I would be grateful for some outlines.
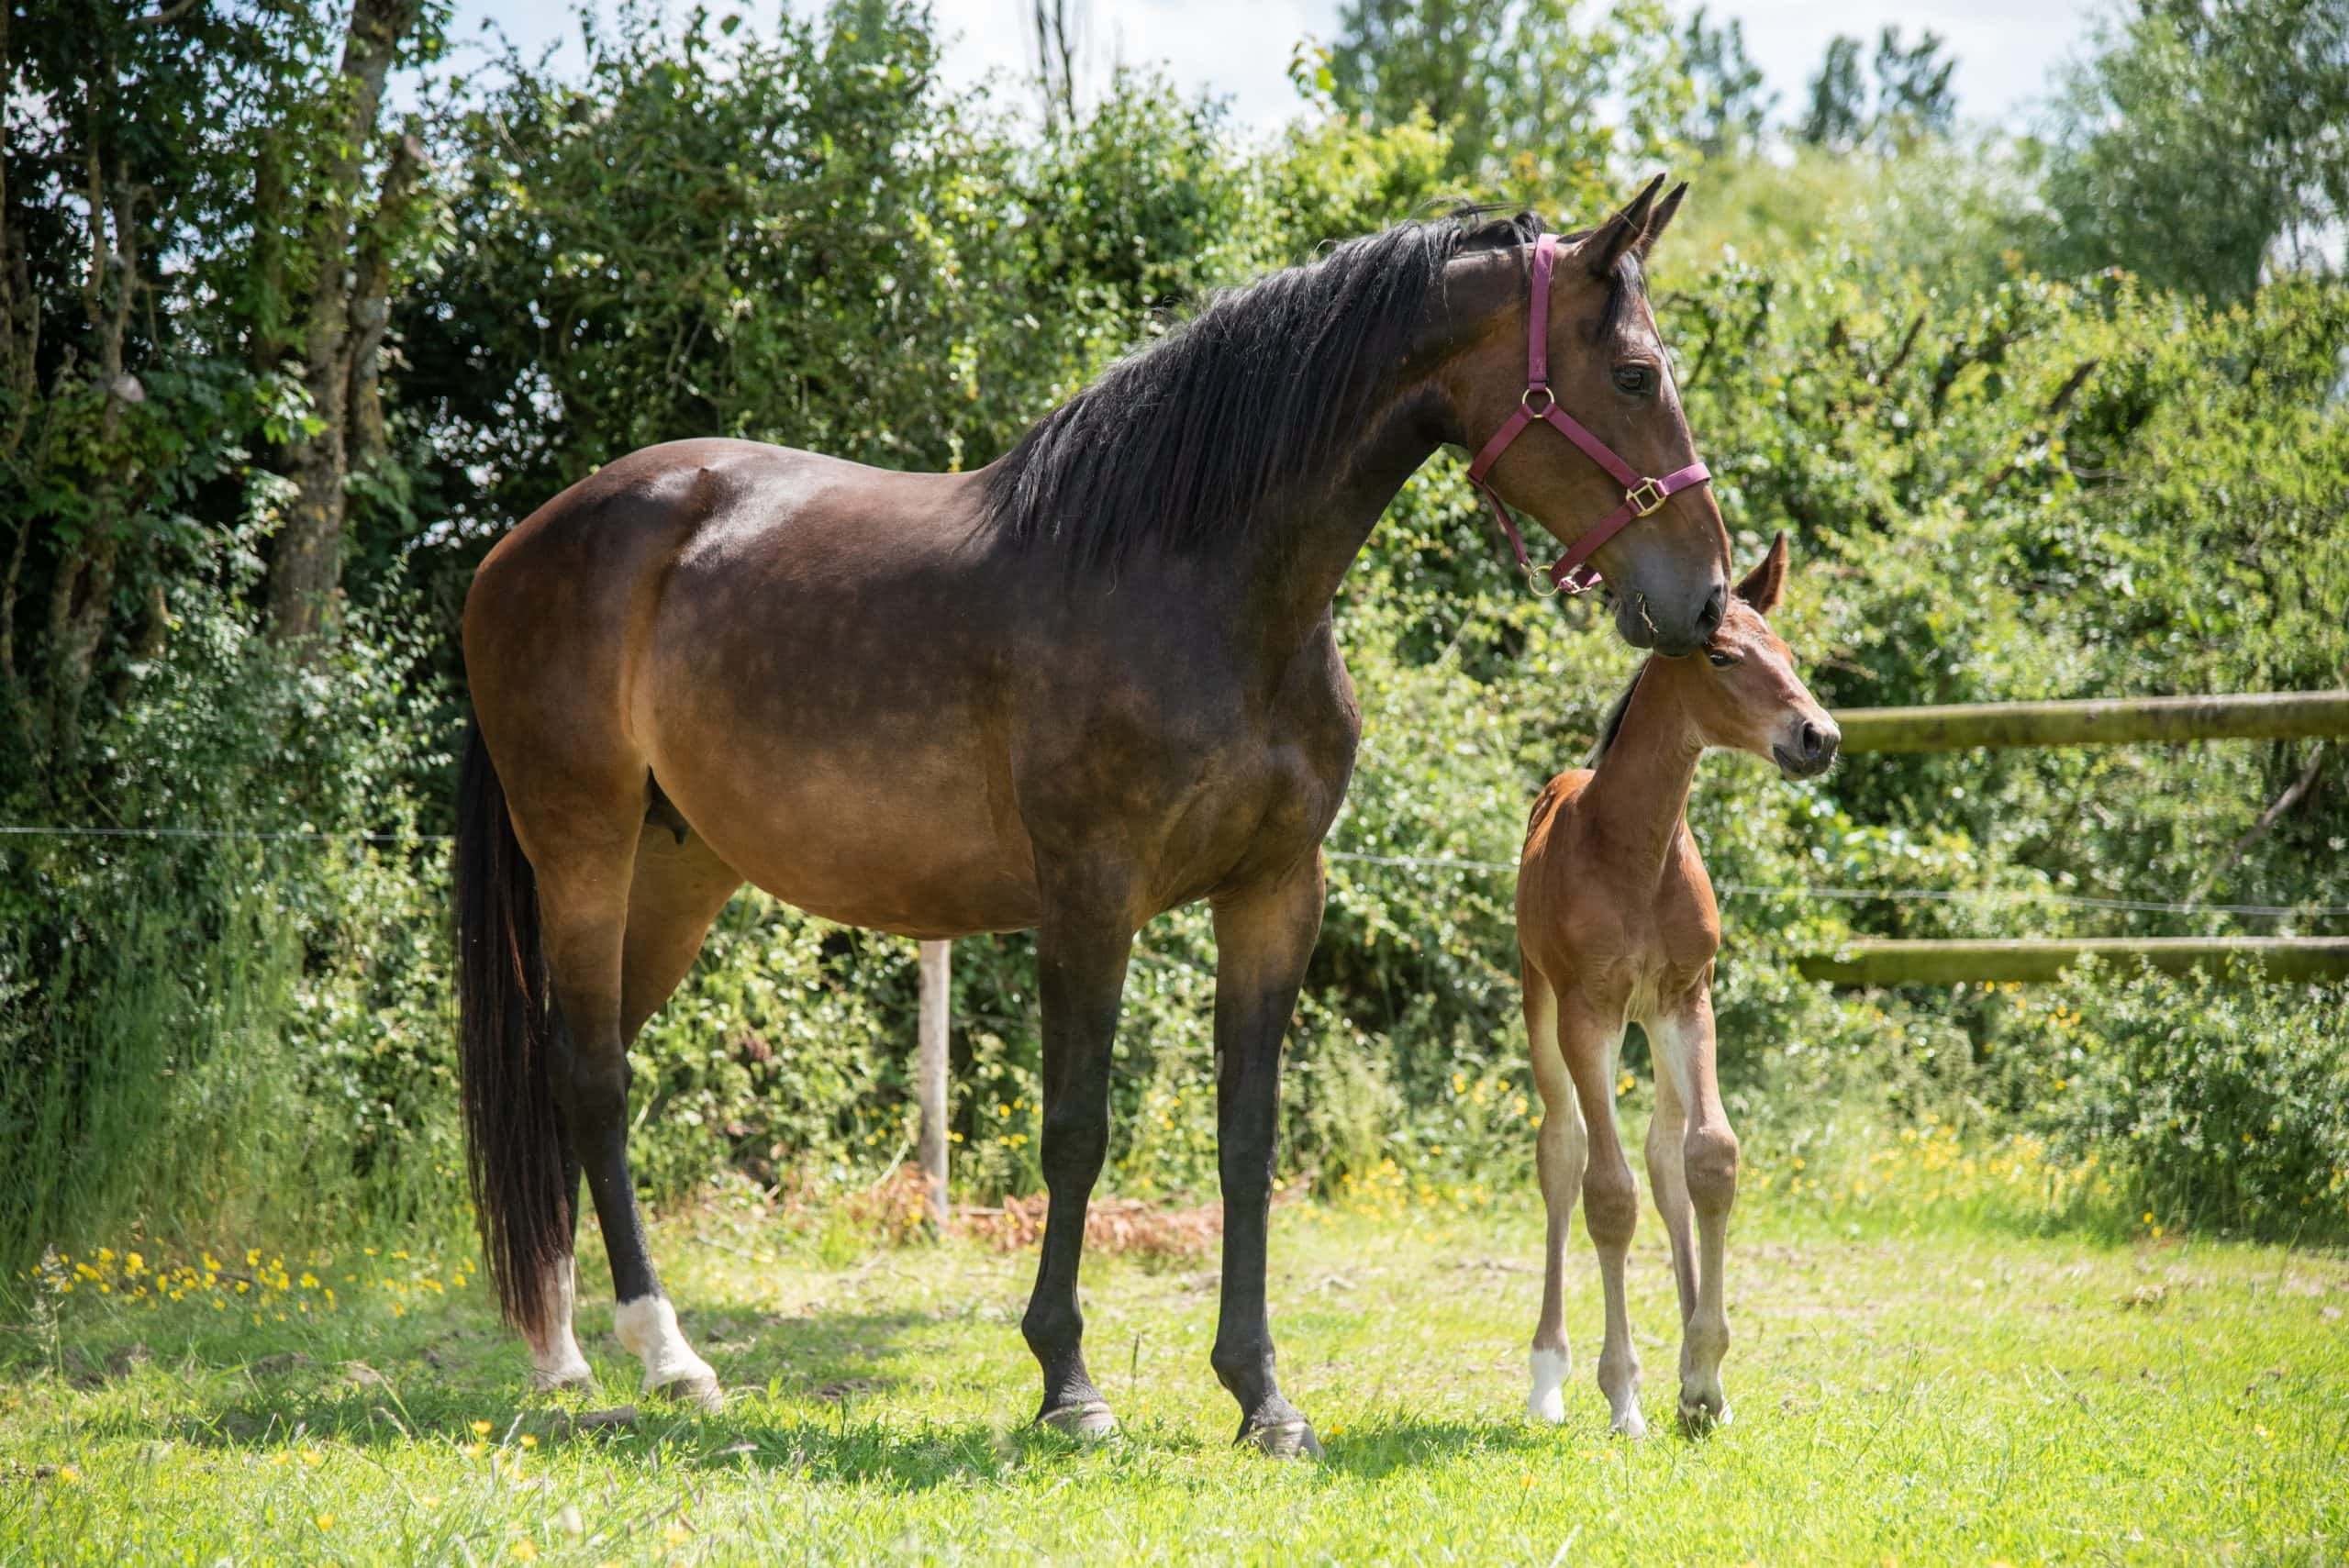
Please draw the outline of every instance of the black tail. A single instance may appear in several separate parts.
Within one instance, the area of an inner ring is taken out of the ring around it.
[[[551,1269],[572,1251],[573,1184],[566,1180],[561,1122],[547,1074],[551,1018],[534,873],[512,829],[505,793],[476,722],[469,725],[459,774],[455,873],[461,1013],[459,1062],[472,1192],[487,1264],[507,1319],[529,1335],[544,1329]]]

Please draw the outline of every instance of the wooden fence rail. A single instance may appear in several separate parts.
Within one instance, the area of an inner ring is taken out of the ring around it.
[[[1986,748],[2043,747],[2225,740],[2268,740],[2349,736],[2349,690],[2339,691],[1845,709],[1835,712],[1844,752],[1919,752]]]

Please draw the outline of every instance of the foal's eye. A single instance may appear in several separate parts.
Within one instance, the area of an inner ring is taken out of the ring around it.
[[[1705,653],[1709,662],[1715,668],[1727,668],[1742,662],[1738,655],[1726,650],[1717,649],[1708,649]]]
[[[1613,379],[1619,390],[1630,395],[1647,396],[1654,393],[1658,384],[1657,373],[1653,367],[1643,364],[1628,364],[1616,367],[1613,373]]]

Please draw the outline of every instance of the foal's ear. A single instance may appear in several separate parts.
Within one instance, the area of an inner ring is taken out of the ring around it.
[[[1575,250],[1575,258],[1591,275],[1603,278],[1611,275],[1620,258],[1641,241],[1648,228],[1654,199],[1666,176],[1659,172],[1634,199],[1580,241]]]
[[[1787,542],[1785,531],[1779,531],[1765,559],[1737,584],[1734,593],[1762,616],[1767,617],[1779,604],[1787,563]]]
[[[1684,181],[1673,188],[1655,207],[1634,248],[1635,253],[1643,262],[1655,243],[1663,235],[1675,215],[1688,188],[1688,183]]]

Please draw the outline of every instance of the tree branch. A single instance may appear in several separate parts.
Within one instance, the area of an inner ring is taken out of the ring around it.
[[[2318,740],[2303,770],[2216,863],[2208,869],[2187,897],[2188,906],[2199,905],[2219,878],[2234,866],[2254,844],[2271,829],[2277,821],[2308,796],[2317,782],[2325,759],[2325,743]]]

